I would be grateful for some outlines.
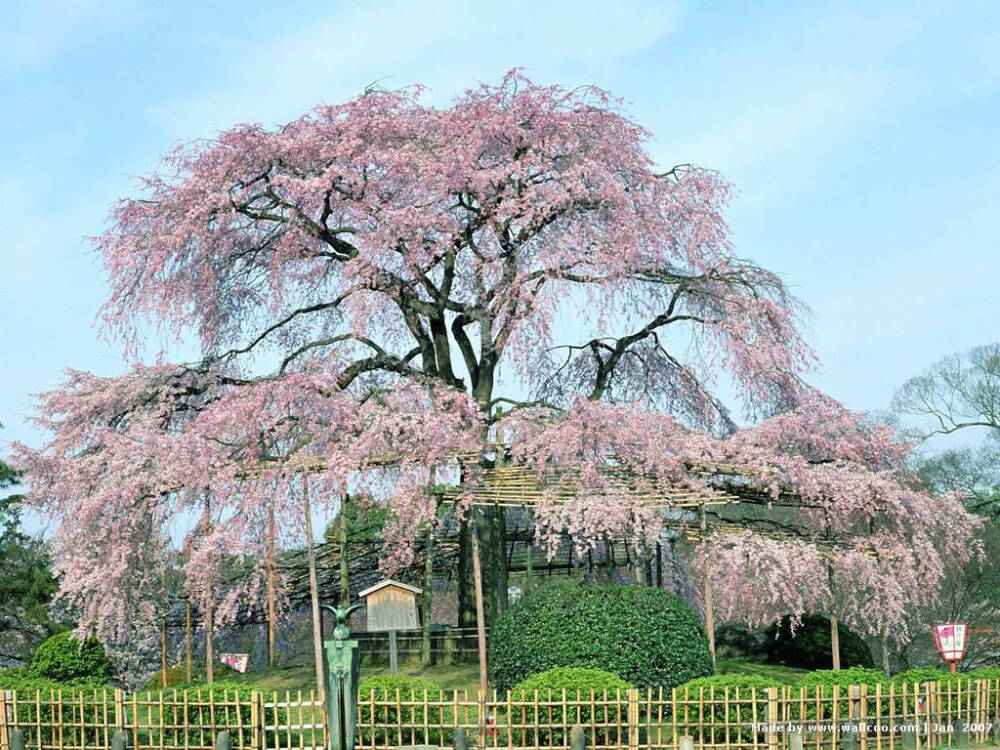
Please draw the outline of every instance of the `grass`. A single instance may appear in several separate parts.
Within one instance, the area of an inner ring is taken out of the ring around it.
[[[299,665],[287,667],[258,669],[249,670],[246,674],[226,670],[223,676],[216,673],[216,679],[228,682],[251,683],[256,687],[263,690],[274,690],[279,692],[300,690],[307,691],[316,688],[315,671],[313,665]],[[436,665],[425,668],[418,664],[405,663],[400,665],[400,674],[419,677],[446,689],[466,690],[473,694],[478,688],[478,666],[474,664]],[[389,673],[389,665],[364,665],[361,669],[362,679],[372,675]],[[156,690],[159,686],[159,675],[155,674],[146,687]],[[204,682],[204,672],[197,672],[194,679],[198,682]]]
[[[744,674],[757,675],[775,680],[775,687],[784,684],[790,684],[808,671],[802,669],[780,665],[746,662],[735,660],[717,660],[716,670],[718,674]]]
[[[307,691],[316,688],[314,667],[310,664],[269,669],[255,669],[243,674],[226,671],[225,677],[217,675],[217,679],[233,682],[252,683],[261,690],[292,691],[300,690]],[[466,690],[473,695],[478,688],[478,664],[437,665],[426,667],[412,663],[402,663],[400,667],[400,674],[418,677],[450,690]],[[772,679],[775,685],[790,684],[806,671],[791,667],[720,659],[717,664],[717,674],[752,674]],[[372,675],[389,673],[389,665],[363,665],[361,671],[362,679]],[[200,680],[204,677],[200,674],[195,678]]]

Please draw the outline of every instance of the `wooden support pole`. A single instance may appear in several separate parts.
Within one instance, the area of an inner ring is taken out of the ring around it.
[[[432,660],[431,635],[433,586],[434,582],[433,571],[433,559],[434,537],[433,524],[428,524],[426,536],[424,555],[424,578],[421,602],[421,625],[422,629],[421,642],[421,663],[425,666],[429,666]]]
[[[389,656],[390,672],[393,676],[399,674],[398,663],[398,647],[397,630],[391,630],[388,632],[389,642]]]
[[[832,660],[832,670],[840,670],[841,668],[839,649],[839,628],[837,616],[831,612],[830,617],[831,652]]]
[[[479,663],[480,690],[484,697],[488,690],[488,677],[485,628],[485,618],[482,575],[478,535],[475,531],[475,526],[473,523],[471,536],[472,544],[473,572],[476,604],[478,649]],[[471,513],[476,513],[475,508]]]
[[[275,558],[275,538],[276,534],[275,511],[275,503],[273,498],[269,504],[268,515],[267,570],[267,665],[271,668],[275,667],[276,657],[276,581]]]
[[[716,645],[715,638],[713,592],[711,560],[711,555],[706,553],[704,567],[704,592],[705,626],[713,668],[713,672],[716,665]],[[700,524],[702,540],[707,537],[707,521],[704,502],[700,509]]]
[[[347,607],[350,603],[350,584],[348,543],[348,514],[349,495],[344,491],[338,522],[339,571],[340,595],[340,606]]]
[[[205,611],[205,651],[206,673],[206,683],[210,685],[214,683],[214,615],[213,588],[210,581],[207,593]]]
[[[165,613],[161,619],[161,641],[160,645],[161,657],[161,687],[166,688],[168,684],[167,645],[167,619]]]
[[[206,683],[210,685],[214,683],[214,583],[210,571],[206,588],[205,605],[205,665]],[[211,489],[206,487],[204,516],[206,531],[210,530],[212,524],[211,507]]]
[[[193,666],[192,643],[192,609],[189,597],[186,602],[185,611],[185,625],[186,631],[185,635],[186,647],[186,680],[189,684],[193,679]]]
[[[313,531],[308,483],[308,477],[303,474],[303,509],[305,521],[306,542],[309,577],[312,618],[313,642],[315,665],[315,674],[317,685],[317,694],[321,703],[325,703],[325,683],[323,671],[323,663],[322,624],[319,603],[318,586],[313,535]]]

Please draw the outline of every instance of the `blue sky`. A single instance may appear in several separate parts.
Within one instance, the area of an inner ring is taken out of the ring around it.
[[[540,3],[385,0],[375,3],[136,2],[91,0],[6,1],[1,36],[0,200],[5,208],[0,274],[3,353],[0,368],[0,440],[39,440],[26,421],[33,393],[57,384],[66,366],[111,374],[123,367],[117,348],[99,342],[91,325],[105,285],[84,238],[101,232],[111,202],[135,191],[134,178],[153,169],[159,156],[178,140],[207,136],[240,121],[285,122],[317,103],[345,100],[378,79],[386,88],[420,81],[440,104],[476,80],[494,81],[515,65],[542,82],[596,83],[629,100],[629,112],[654,133],[653,154],[665,167],[687,161],[721,170],[740,191],[729,215],[737,251],[779,272],[814,312],[807,331],[824,364],[814,382],[855,409],[884,409],[896,385],[946,353],[997,340],[1000,314],[996,291],[1000,270],[996,224],[1000,187],[1000,3],[647,2],[608,0]]]

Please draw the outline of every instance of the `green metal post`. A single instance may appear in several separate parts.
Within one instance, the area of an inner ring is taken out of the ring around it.
[[[357,694],[360,671],[360,654],[358,640],[349,638],[350,633],[347,622],[351,614],[363,605],[356,605],[334,608],[327,605],[322,606],[335,616],[337,624],[333,633],[334,639],[325,642],[323,655],[326,693],[326,707],[329,732],[328,750],[353,750],[356,736],[357,718]]]

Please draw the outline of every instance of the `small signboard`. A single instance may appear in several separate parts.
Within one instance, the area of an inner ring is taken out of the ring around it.
[[[419,627],[416,597],[422,593],[422,589],[390,579],[386,579],[359,593],[366,600],[367,630],[373,632],[388,632],[389,640],[390,672],[398,675],[397,631],[415,629]]]
[[[416,597],[422,593],[422,589],[390,579],[386,579],[359,593],[366,600],[367,630],[373,632],[380,632],[417,629],[419,625]]]
[[[223,653],[219,655],[221,663],[241,673],[245,673],[247,669],[249,660],[249,654],[245,653]]]

